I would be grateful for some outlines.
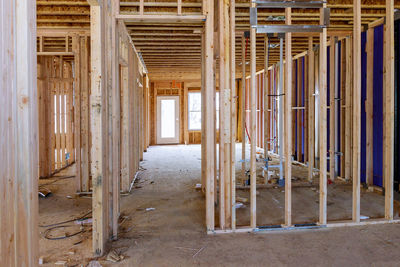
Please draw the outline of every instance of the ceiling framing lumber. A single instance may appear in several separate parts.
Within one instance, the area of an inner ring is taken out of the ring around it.
[[[152,63],[154,58],[144,52],[146,50],[152,49],[160,51],[165,64],[178,68],[190,66],[200,69],[200,62],[194,61],[189,55],[201,55],[201,35],[205,18],[202,9],[203,2],[201,0],[168,2],[160,1],[149,2],[145,1],[131,1],[121,0],[119,13],[116,18],[124,21],[135,45],[139,51],[143,51],[143,60],[147,63]],[[38,33],[43,29],[62,30],[68,28],[70,31],[74,29],[88,31],[90,24],[90,11],[89,4],[86,0],[54,1],[37,1],[37,13]],[[352,35],[354,17],[353,6],[353,1],[347,0],[333,0],[326,4],[331,10],[330,19],[331,23],[327,30],[327,36],[348,36]],[[243,31],[248,31],[250,26],[249,17],[250,2],[246,0],[235,0],[236,60],[241,62],[241,36]],[[361,0],[361,22],[362,26],[372,24],[386,16],[386,4],[384,0],[371,1],[367,0]],[[318,25],[320,17],[319,8],[292,8],[291,17],[292,25]],[[285,8],[260,8],[258,14],[259,24],[284,25]],[[293,53],[307,50],[308,37],[301,33],[293,33]],[[257,70],[262,69],[264,54],[262,34],[257,34],[256,50],[261,59],[257,61]],[[270,65],[275,64],[278,58],[279,49],[270,49]],[[186,53],[186,61],[178,60],[180,55],[176,50],[187,50],[191,48],[190,52]],[[314,42],[318,43],[318,33],[311,33],[314,38]],[[400,1],[394,1],[394,8],[400,9]],[[278,43],[278,38],[272,38],[270,43]],[[304,39],[297,39],[296,36],[304,36]],[[156,66],[150,66],[150,72]],[[246,53],[250,53],[249,46]]]

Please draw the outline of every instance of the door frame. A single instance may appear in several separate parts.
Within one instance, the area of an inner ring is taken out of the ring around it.
[[[157,96],[157,127],[157,133],[156,138],[157,144],[179,144],[180,136],[180,96]],[[169,100],[167,99],[171,99],[175,100],[175,118],[177,123],[175,125],[175,132],[176,136],[173,138],[161,138],[161,101],[164,100]]]

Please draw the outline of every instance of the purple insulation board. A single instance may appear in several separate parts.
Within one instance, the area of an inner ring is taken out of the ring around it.
[[[373,95],[373,161],[373,179],[374,185],[382,186],[383,178],[382,180],[383,172],[383,104],[383,38],[384,31],[383,30],[383,25],[382,25],[375,28],[374,33],[374,72],[373,70],[374,75],[373,84],[374,84]]]

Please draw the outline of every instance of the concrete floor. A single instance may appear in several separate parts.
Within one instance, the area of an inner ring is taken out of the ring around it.
[[[121,225],[119,240],[112,242],[111,246],[124,255],[125,259],[120,263],[112,264],[104,259],[98,259],[103,266],[241,266],[355,266],[363,265],[382,266],[400,266],[400,225],[383,225],[261,234],[206,235],[205,230],[205,211],[203,194],[194,187],[200,181],[201,153],[199,144],[191,146],[160,146],[150,147],[141,164],[145,170],[141,173],[134,189],[131,194],[122,198],[121,212],[124,219]],[[73,192],[72,180],[67,179],[53,185],[54,195],[50,198],[40,200],[40,220],[42,224],[56,221],[85,213],[90,207],[90,199],[74,198],[74,200],[66,197]],[[50,266],[57,260],[69,259],[69,266],[76,264],[85,264],[91,260],[91,237],[89,232],[67,240],[50,241],[40,237],[40,250]],[[257,189],[258,225],[283,223],[284,192],[280,187],[270,189]],[[318,217],[318,199],[317,186],[312,184],[308,186],[293,189],[293,219],[295,223],[315,221]],[[328,185],[328,220],[351,218],[351,185]],[[379,217],[383,215],[383,196],[373,193],[362,192],[361,213],[366,216]],[[237,210],[238,225],[247,225],[249,220],[248,202],[245,207]],[[301,176],[304,171],[301,167],[294,167],[294,176]],[[237,194],[246,198],[250,192],[244,190],[237,190]],[[147,207],[155,210],[146,211]],[[72,245],[82,240],[80,244]],[[72,250],[74,254],[67,254]],[[238,163],[237,168],[242,164]]]

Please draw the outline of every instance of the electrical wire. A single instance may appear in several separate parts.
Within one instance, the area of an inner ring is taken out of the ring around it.
[[[60,240],[72,237],[83,233],[87,231],[85,229],[81,229],[80,231],[75,232],[71,234],[67,234],[62,236],[51,237],[50,234],[52,230],[63,228],[73,227],[76,225],[60,225],[62,226],[57,226],[46,229],[46,230],[43,235],[44,237],[45,238],[49,240]]]
[[[76,221],[81,221],[92,218],[93,217],[87,217],[88,215],[92,213],[91,209],[90,211],[83,215],[83,216],[76,218],[65,221],[60,222],[52,224],[46,225],[39,225],[39,227],[45,228],[49,227],[53,227],[62,225],[68,223]]]

